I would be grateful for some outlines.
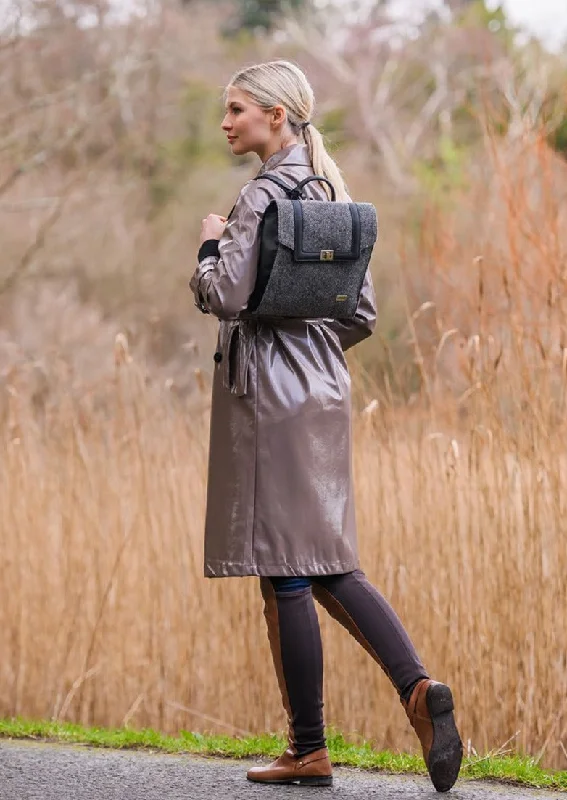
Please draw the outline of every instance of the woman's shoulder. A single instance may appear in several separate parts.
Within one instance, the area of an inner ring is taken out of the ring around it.
[[[256,210],[264,210],[273,199],[279,199],[286,195],[284,191],[274,182],[262,175],[251,179],[245,183],[240,191],[234,211],[235,213],[241,210],[251,209]],[[273,170],[273,174],[293,186],[296,181],[286,181],[280,170]]]

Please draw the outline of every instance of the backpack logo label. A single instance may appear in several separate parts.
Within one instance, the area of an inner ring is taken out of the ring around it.
[[[332,261],[334,258],[334,250],[321,250],[320,253],[320,261]]]

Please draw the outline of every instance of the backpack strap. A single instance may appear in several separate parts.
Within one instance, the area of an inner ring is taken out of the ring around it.
[[[290,186],[280,178],[273,174],[267,173],[265,174],[256,176],[253,180],[259,180],[264,178],[271,181],[283,189],[286,194],[289,198],[292,198],[296,191],[296,187]]]
[[[300,199],[305,185],[312,181],[318,181],[323,182],[329,185],[331,192],[331,201],[336,201],[336,193],[333,184],[325,177],[316,175],[308,177],[297,183],[296,186],[290,186],[280,178],[274,174],[268,173],[256,176],[253,180],[268,179],[280,187],[286,194],[289,199]],[[237,204],[235,204],[228,215],[227,219],[230,218]],[[303,164],[299,165],[296,166],[304,166]]]
[[[262,175],[257,176],[252,180],[257,180],[265,178],[273,182],[283,189],[286,194],[289,198],[293,198],[298,199],[300,194],[296,194],[296,187],[292,187],[285,183],[282,179],[277,176],[272,174],[267,173]],[[227,218],[228,219],[230,218],[236,206],[236,203],[232,208]]]
[[[265,178],[273,182],[285,191],[286,195],[291,199],[300,199],[305,185],[310,182],[315,181],[326,183],[330,187],[331,193],[331,201],[336,201],[336,193],[333,184],[325,177],[316,175],[310,176],[297,183],[296,186],[292,187],[287,184],[280,178],[274,174],[266,173],[265,174],[254,177],[254,180]]]

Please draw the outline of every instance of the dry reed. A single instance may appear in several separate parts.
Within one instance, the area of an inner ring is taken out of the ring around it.
[[[2,596],[0,607],[0,714],[73,720],[88,724],[150,726],[169,732],[187,729],[237,733],[281,729],[284,721],[269,657],[256,579],[207,581],[202,578],[202,536],[206,471],[206,419],[165,396],[157,399],[140,381],[135,363],[118,365],[112,410],[100,413],[65,400],[40,421],[13,384],[1,440],[0,508]],[[403,415],[374,408],[355,418],[355,468],[362,565],[404,620],[432,675],[453,685],[463,736],[478,753],[499,745],[519,730],[514,746],[559,766],[563,760],[560,744],[567,734],[565,658],[567,640],[564,536],[566,464],[560,437],[539,441],[537,460],[528,456],[505,435],[466,425],[454,437],[433,429],[429,413],[410,435]],[[326,719],[352,735],[368,736],[380,747],[415,748],[415,742],[389,682],[356,643],[322,612],[326,659]]]
[[[446,215],[426,243],[436,274],[429,276],[433,299],[407,318],[424,396],[411,398],[413,407],[396,407],[394,391],[369,387],[354,370],[358,409],[354,417],[354,461],[362,567],[398,611],[432,675],[453,686],[461,732],[471,751],[482,752],[504,745],[539,757],[545,765],[564,767],[567,732],[567,595],[565,406],[566,362],[561,315],[566,247],[559,200],[551,191],[538,195],[549,225],[539,230],[528,223],[535,185],[523,193],[506,182],[515,168],[499,171],[496,158],[491,203],[487,209],[482,193],[470,190],[470,212],[503,236],[501,247],[486,227],[483,243],[457,230],[467,206],[461,201],[453,229]],[[86,724],[151,726],[170,733],[183,729],[237,733],[284,729],[284,720],[269,655],[256,579],[211,581],[202,579],[202,541],[208,431],[207,413],[149,386],[119,339],[116,354],[116,375],[104,398],[59,393],[59,402],[35,409],[14,371],[7,377],[4,410],[0,410],[0,571],[3,589],[0,610],[0,714],[73,720]],[[353,640],[321,611],[326,660],[326,717],[349,735],[371,738],[377,747],[416,749],[416,742],[389,681]],[[432,290],[446,283],[454,266],[463,269],[445,296]],[[426,335],[420,326],[431,311],[437,323]]]

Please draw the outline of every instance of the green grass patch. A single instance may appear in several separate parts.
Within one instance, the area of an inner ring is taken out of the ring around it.
[[[244,758],[260,756],[275,757],[285,749],[285,740],[278,735],[268,734],[245,738],[211,735],[182,731],[177,737],[167,736],[151,729],[136,730],[128,728],[119,729],[89,728],[74,724],[14,718],[0,721],[0,737],[89,745],[97,747],[117,749],[147,749],[169,753],[185,753],[219,757]],[[489,754],[483,757],[465,758],[461,771],[461,778],[497,780],[524,786],[567,791],[567,771],[553,771],[540,768],[535,758]],[[350,743],[339,732],[329,731],[326,738],[333,764],[401,774],[426,774],[425,766],[421,756],[386,751],[376,752],[370,742]]]

